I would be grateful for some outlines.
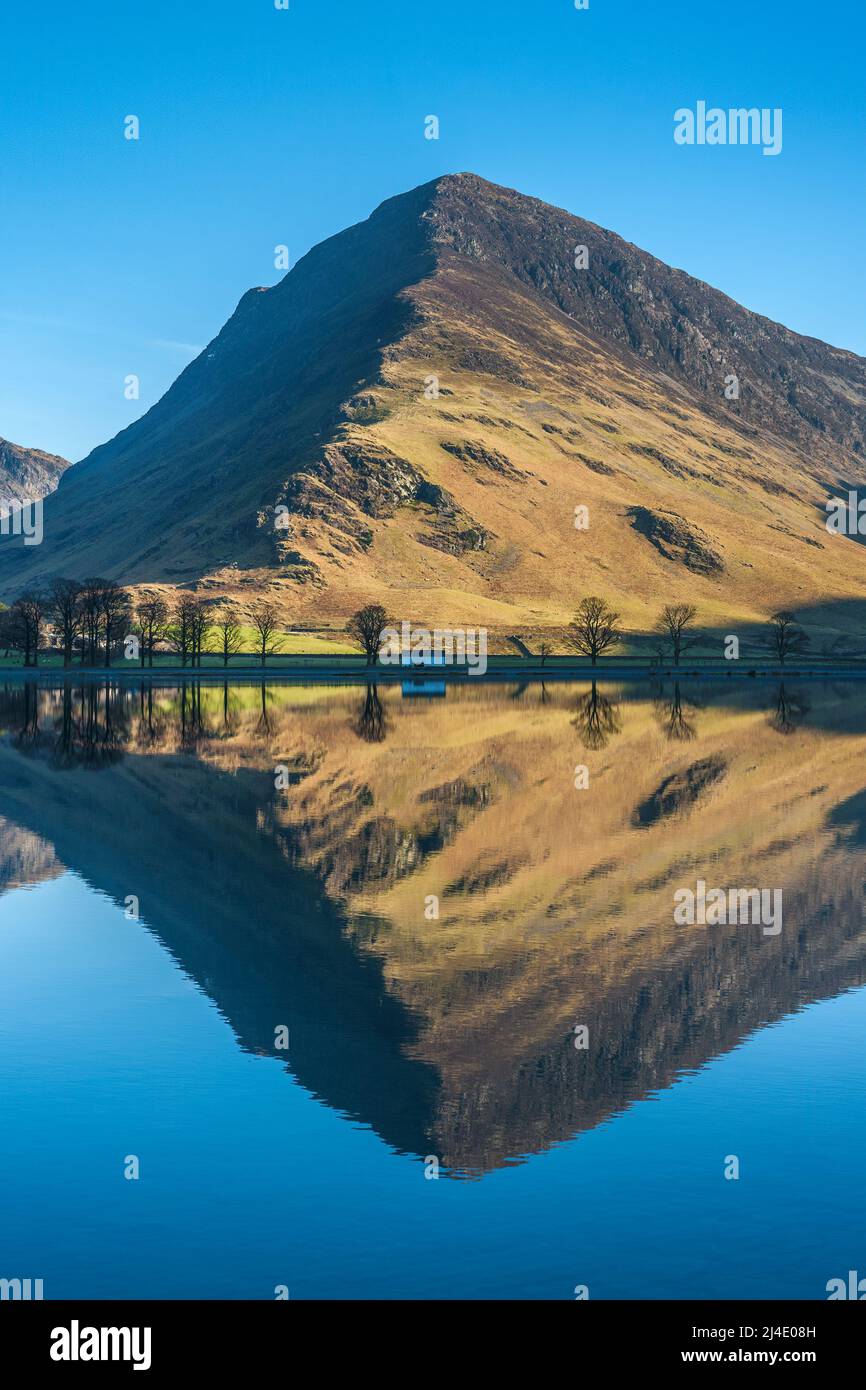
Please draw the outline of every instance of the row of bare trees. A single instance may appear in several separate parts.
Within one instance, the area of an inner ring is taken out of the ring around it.
[[[581,600],[577,612],[568,629],[567,638],[573,649],[596,665],[599,658],[622,643],[628,635],[622,627],[620,615],[603,599],[597,596],[587,596]],[[677,667],[686,652],[706,640],[695,626],[699,610],[691,603],[665,604],[654,624],[654,657],[659,663],[669,657]],[[759,644],[784,664],[788,658],[802,655],[809,647],[809,639],[791,612],[781,611],[770,616],[768,631]],[[379,660],[382,631],[391,624],[386,611],[381,605],[371,603],[349,618],[346,633],[361,649],[369,666],[375,666]],[[537,645],[542,666],[554,652],[552,643],[545,639]]]
[[[30,590],[0,612],[0,650],[21,652],[25,668],[36,666],[47,635],[51,636],[54,649],[62,653],[64,667],[70,667],[77,657],[81,665],[111,667],[114,660],[134,654],[141,667],[153,667],[155,653],[162,651],[176,655],[183,667],[200,668],[204,653],[220,656],[224,667],[244,649],[244,620],[237,610],[224,602],[211,602],[191,593],[180,593],[171,604],[159,595],[147,594],[134,598],[117,581],[95,578],[78,581],[59,577],[42,590]],[[282,647],[278,610],[268,600],[258,600],[249,607],[244,619],[255,631],[256,654],[262,666]]]
[[[569,629],[569,641],[579,653],[589,657],[593,666],[597,665],[598,658],[621,643],[627,635],[621,626],[620,615],[604,600],[596,596],[588,596],[582,600]],[[685,603],[665,604],[654,624],[655,643],[654,656],[659,663],[668,658],[678,667],[685,652],[707,640],[695,626],[698,611],[695,605]],[[767,633],[760,638],[759,645],[784,665],[788,658],[804,655],[811,641],[790,611],[780,611],[770,615]]]
[[[36,666],[48,627],[52,630],[55,643],[63,653],[64,665],[70,665],[76,652],[84,665],[97,665],[103,655],[107,666],[127,631],[131,617],[131,605],[128,593],[114,581],[95,577],[81,581],[57,578],[44,590],[29,590],[0,612],[0,645],[8,655],[10,651],[21,651],[25,667]]]
[[[243,650],[243,625],[237,611],[223,601],[208,601],[192,593],[182,593],[170,604],[159,595],[145,594],[135,599],[116,581],[96,578],[79,581],[58,577],[43,591],[28,591],[0,613],[0,649],[21,651],[25,667],[36,666],[46,629],[50,627],[55,647],[61,651],[65,668],[78,656],[82,665],[109,667],[120,652],[129,660],[129,640],[141,666],[153,667],[154,655],[159,650],[176,654],[182,667],[200,668],[204,653],[220,656],[224,667]],[[619,615],[602,597],[583,597],[567,632],[571,647],[596,665],[599,658],[622,643],[626,636]],[[695,626],[698,611],[693,604],[666,604],[655,622],[655,659],[660,662],[669,657],[677,667],[685,653],[704,640]],[[810,641],[792,613],[784,611],[771,615],[768,634],[760,643],[782,663],[805,652]],[[390,624],[385,608],[373,603],[353,614],[346,631],[363,652],[369,667],[378,663],[382,630]],[[256,635],[256,654],[262,666],[282,645],[277,609],[265,599],[252,604],[247,615]],[[546,639],[537,647],[542,666],[554,650]]]

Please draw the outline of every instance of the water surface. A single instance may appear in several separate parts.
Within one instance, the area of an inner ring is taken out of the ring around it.
[[[859,1191],[866,1147],[866,932],[862,913],[866,844],[866,700],[858,687],[515,685],[430,689],[210,682],[173,686],[77,681],[0,687],[0,1277],[43,1277],[47,1297],[272,1297],[278,1284],[300,1297],[573,1297],[576,1284],[605,1297],[824,1297],[827,1280],[866,1265],[866,1223]],[[676,926],[673,893],[701,879],[713,886],[782,888],[785,925],[776,938],[754,925]],[[123,1176],[133,1154],[141,1177]]]

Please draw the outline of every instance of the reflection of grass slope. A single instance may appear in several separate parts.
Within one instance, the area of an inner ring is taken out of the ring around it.
[[[145,811],[162,801],[173,808],[180,863],[159,909],[178,920],[177,883],[192,901],[202,874],[217,874],[207,888],[227,894],[227,921],[257,874],[270,896],[255,914],[262,950],[268,933],[293,935],[292,909],[280,904],[279,865],[303,869],[339,917],[343,937],[371,967],[390,1001],[415,1024],[399,1045],[440,1081],[427,1121],[430,1148],[450,1163],[486,1166],[571,1133],[736,1041],[742,1033],[806,999],[837,991],[863,978],[862,851],[839,845],[839,813],[861,791],[866,735],[860,693],[811,688],[812,711],[803,727],[781,736],[769,723],[773,690],[741,687],[725,693],[725,704],[689,709],[690,689],[680,690],[695,732],[687,742],[669,741],[663,729],[670,686],[655,702],[627,689],[604,688],[618,708],[619,733],[604,747],[587,751],[573,722],[585,685],[523,692],[485,687],[451,691],[446,704],[403,702],[397,689],[380,690],[387,738],[370,743],[357,733],[362,691],[271,687],[263,709],[258,686],[201,690],[194,721],[189,695],[182,744],[180,697],[161,693],[150,729],[134,699],[131,703],[127,762],[104,773],[49,774],[37,757],[3,752],[8,797],[20,802],[22,765],[45,777],[29,801],[34,827],[52,797],[110,778],[123,780],[122,812],[143,866],[162,871],[148,837]],[[782,887],[786,927],[777,941],[748,930],[673,926],[673,892],[700,877],[710,885]],[[650,824],[635,826],[633,813],[670,779],[702,764],[726,769],[693,799]],[[594,1030],[593,1052],[582,1060],[571,1046],[571,1029],[583,1020]],[[58,693],[43,693],[45,756],[59,711]],[[273,768],[285,762],[297,780],[284,793],[273,790]],[[589,790],[573,789],[577,763],[590,768]],[[425,897],[440,897],[440,920],[425,919]],[[98,818],[79,825],[79,858]]]
[[[671,904],[666,886],[649,899],[650,885],[674,866],[680,853],[669,820],[635,831],[630,823],[635,807],[655,793],[674,766],[684,768],[708,756],[730,757],[729,771],[702,799],[688,825],[696,857],[700,858],[704,837],[711,848],[723,835],[727,854],[746,856],[773,837],[772,825],[786,810],[793,782],[815,780],[825,759],[844,769],[850,764],[852,742],[842,734],[821,736],[811,730],[783,739],[768,726],[766,710],[702,711],[697,715],[699,740],[682,746],[666,742],[651,703],[623,704],[623,733],[614,746],[591,754],[581,747],[572,724],[573,689],[555,688],[546,705],[529,711],[522,705],[460,693],[458,719],[453,699],[441,713],[429,706],[418,718],[400,711],[385,745],[359,745],[348,726],[333,728],[333,704],[353,697],[330,695],[318,741],[330,751],[324,763],[294,794],[285,814],[290,825],[316,817],[320,789],[323,821],[341,804],[333,789],[344,786],[346,803],[357,786],[367,787],[371,796],[354,807],[354,828],[384,816],[406,829],[424,829],[430,818],[424,795],[456,779],[490,782],[494,790],[490,802],[438,856],[422,863],[415,874],[356,897],[357,905],[386,915],[411,935],[424,939],[424,954],[451,960],[462,938],[472,955],[488,955],[491,948],[512,943],[511,912],[520,914],[524,933],[554,934],[563,928],[549,909],[565,886],[589,878],[585,900],[590,912],[612,902],[610,877],[592,879],[592,873],[619,856],[628,867],[619,884],[632,886],[622,903],[639,896],[642,910]],[[423,918],[423,897],[470,875],[474,865],[504,858],[517,858],[524,867],[500,886],[460,903],[459,917],[449,904],[436,931]],[[827,788],[823,795],[803,797],[793,822],[804,831],[822,821],[832,795]],[[572,789],[575,763],[586,763],[599,799]],[[296,740],[277,740],[282,753],[290,753]],[[846,785],[857,786],[857,772],[850,766]],[[750,779],[763,790],[760,796],[747,791]],[[309,724],[297,738],[310,741]],[[382,691],[385,704],[400,697]],[[782,786],[777,803],[776,775]]]
[[[579,749],[571,722],[575,691],[555,690],[547,706],[487,709],[479,696],[444,711],[396,719],[387,746],[357,747],[329,721],[319,734],[328,753],[277,814],[281,824],[308,827],[309,862],[330,863],[329,825],[341,843],[363,844],[362,828],[376,821],[391,821],[411,840],[431,833],[424,794],[454,779],[490,786],[489,801],[463,818],[458,832],[409,872],[349,893],[349,903],[358,920],[359,944],[381,956],[386,980],[424,1021],[416,1049],[441,1068],[449,1095],[473,1090],[490,1071],[519,1067],[543,1039],[564,1038],[601,993],[616,994],[655,969],[686,962],[707,951],[707,928],[677,929],[672,920],[674,889],[701,878],[727,886],[782,886],[786,896],[786,937],[821,929],[803,911],[816,875],[830,898],[834,873],[842,886],[859,872],[834,850],[826,828],[828,813],[861,784],[858,766],[866,747],[855,705],[822,696],[834,733],[803,730],[783,739],[770,727],[764,709],[709,709],[695,715],[699,732],[693,743],[671,746],[661,733],[655,708],[646,701],[622,706],[623,733],[616,744],[592,754]],[[631,826],[635,806],[652,795],[672,770],[709,758],[725,759],[728,771],[687,814],[640,830]],[[444,895],[445,887],[480,879],[479,870],[506,862],[515,870],[479,891]],[[571,781],[577,761],[590,766],[590,791],[576,792]],[[425,898],[440,896],[441,919],[425,920]],[[380,924],[372,942],[362,926],[370,915]],[[773,943],[758,941],[757,950],[777,951]]]

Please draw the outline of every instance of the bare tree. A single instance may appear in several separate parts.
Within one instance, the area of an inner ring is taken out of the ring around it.
[[[61,641],[64,667],[68,668],[71,664],[75,644],[82,631],[84,620],[84,614],[81,601],[82,585],[78,580],[55,578],[50,585],[48,599],[51,617]]]
[[[17,644],[23,652],[23,663],[25,667],[34,667],[38,665],[38,658],[42,629],[47,610],[47,602],[43,595],[36,591],[29,591],[14,601],[11,607],[12,621],[18,637]]]
[[[194,651],[196,615],[199,601],[193,594],[185,594],[176,601],[172,618],[167,630],[167,638],[173,652],[180,656],[182,667],[186,667]]]
[[[570,625],[570,640],[579,653],[590,656],[592,666],[596,666],[598,657],[621,641],[619,614],[610,608],[606,601],[596,596],[590,596],[582,599],[575,617]]]
[[[82,664],[97,665],[102,623],[102,598],[104,582],[101,578],[94,577],[83,580],[80,598],[83,635]]]
[[[123,634],[130,621],[131,611],[129,594],[114,580],[103,581],[101,596],[101,612],[105,649],[105,666],[110,667],[114,647]]]
[[[192,614],[191,632],[192,638],[192,665],[200,668],[202,653],[208,650],[208,637],[213,626],[213,622],[208,605],[201,599],[197,599]]]
[[[228,666],[230,658],[238,654],[242,649],[242,629],[232,609],[223,609],[218,612],[215,623],[215,627],[217,639],[217,651],[221,655],[224,668]]]
[[[662,637],[664,642],[669,645],[675,665],[679,665],[681,654],[698,643],[701,638],[688,632],[697,614],[697,608],[693,604],[678,603],[666,605],[656,621],[654,630]]]
[[[359,610],[349,619],[346,629],[347,634],[363,651],[368,666],[375,666],[379,658],[381,633],[388,624],[388,617],[386,611],[381,605],[371,604]]]
[[[260,658],[262,667],[266,666],[266,657],[279,650],[282,643],[281,637],[277,635],[279,630],[279,619],[276,607],[268,601],[262,600],[253,606],[250,612],[251,619],[258,635]]]
[[[141,645],[140,650],[141,667],[144,667],[146,659],[148,665],[152,668],[154,651],[157,642],[165,639],[168,627],[169,611],[166,602],[158,596],[149,596],[139,601],[136,612]]]
[[[12,650],[17,649],[18,643],[18,626],[15,615],[7,605],[0,604],[0,646],[4,651],[4,656],[8,659]]]
[[[800,626],[794,614],[783,610],[772,615],[770,619],[770,633],[765,643],[783,666],[789,656],[803,655],[810,644],[810,639]]]
[[[547,658],[553,654],[553,644],[545,639],[538,644],[538,655],[540,658],[540,663],[543,669]]]

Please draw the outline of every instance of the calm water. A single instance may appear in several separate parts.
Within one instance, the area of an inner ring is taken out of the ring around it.
[[[750,683],[651,690],[554,684],[409,691],[286,685],[0,687],[0,1277],[43,1277],[46,1297],[272,1297],[279,1284],[304,1297],[572,1297],[580,1284],[594,1297],[825,1297],[827,1279],[866,1269],[866,1216],[861,1192],[866,1150],[866,922],[866,690],[857,686],[768,687]],[[776,937],[756,925],[675,925],[674,892],[701,879],[711,886],[782,889],[785,925]],[[130,1155],[140,1163],[138,1180],[124,1177]]]

